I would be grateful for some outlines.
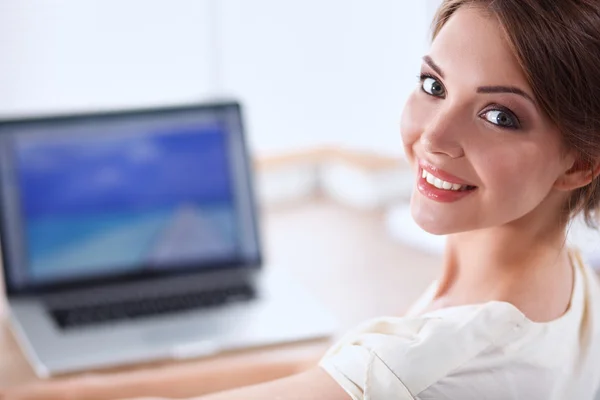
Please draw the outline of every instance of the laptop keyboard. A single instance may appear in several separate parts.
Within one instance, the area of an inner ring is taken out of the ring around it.
[[[153,298],[139,299],[94,305],[90,305],[55,308],[49,310],[59,327],[66,329],[101,323],[106,323],[129,319],[135,319],[196,309],[220,306],[235,302],[246,301],[254,298],[255,293],[252,287],[248,285],[243,285],[229,288],[198,292],[191,292]]]

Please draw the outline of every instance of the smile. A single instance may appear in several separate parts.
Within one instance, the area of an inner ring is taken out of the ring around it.
[[[419,161],[419,172],[417,186],[418,191],[426,197],[437,202],[448,203],[457,201],[475,192],[477,188],[469,183],[422,160]]]
[[[463,190],[467,190],[475,187],[468,185],[462,185],[458,183],[454,183],[443,180],[437,177],[431,173],[423,169],[422,172],[422,176],[429,184],[434,186],[439,189],[445,190],[458,191]]]

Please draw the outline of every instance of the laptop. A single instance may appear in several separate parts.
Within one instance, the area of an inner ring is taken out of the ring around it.
[[[175,107],[0,121],[0,229],[4,278],[11,326],[22,349],[39,377],[148,361],[206,356],[223,351],[330,336],[335,326],[329,314],[285,273],[285,265],[264,269],[259,233],[259,223],[253,193],[250,162],[245,141],[241,107],[236,101]]]

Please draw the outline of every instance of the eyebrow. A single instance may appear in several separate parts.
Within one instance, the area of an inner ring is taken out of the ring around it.
[[[435,63],[431,57],[426,55],[426,56],[423,57],[423,61],[428,65],[438,74],[443,78],[445,77],[443,72],[439,66]]]
[[[535,100],[528,94],[524,91],[516,87],[510,86],[485,86],[477,88],[477,93],[483,93],[487,94],[492,93],[509,93],[519,95],[525,98],[535,104]]]
[[[507,93],[519,95],[530,101],[536,105],[536,101],[530,95],[518,87],[497,85],[498,86],[483,86],[477,88],[477,93],[487,94],[500,93]],[[437,73],[442,78],[446,78],[441,68],[435,63],[431,57],[427,55],[423,57],[423,61]]]

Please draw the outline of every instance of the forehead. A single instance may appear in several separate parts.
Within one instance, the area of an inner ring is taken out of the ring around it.
[[[525,89],[529,88],[526,78],[497,19],[481,10],[475,7],[463,7],[454,13],[440,31],[432,44],[430,52],[431,57],[442,69],[449,80],[463,80],[474,85],[493,85],[505,84],[518,85]]]

